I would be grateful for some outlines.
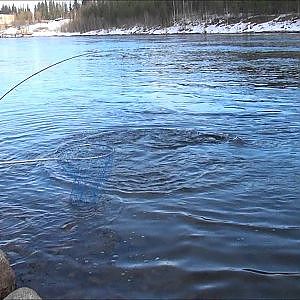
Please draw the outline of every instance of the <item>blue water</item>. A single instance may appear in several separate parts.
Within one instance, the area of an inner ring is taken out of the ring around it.
[[[270,34],[266,35],[221,35],[98,37],[0,39],[0,94],[4,94],[14,84],[47,65],[71,56],[89,51],[89,55],[61,64],[31,79],[4,98],[0,104],[0,161],[55,157],[59,153],[80,147],[82,140],[106,145],[115,149],[111,175],[100,192],[102,196],[94,204],[76,205],[70,201],[73,174],[65,175],[58,162],[0,167],[0,246],[9,256],[17,275],[17,285],[33,287],[44,298],[296,298],[300,296],[300,138],[300,105],[299,78],[300,34]],[[89,176],[89,167],[83,166],[79,169],[97,187],[99,176]]]

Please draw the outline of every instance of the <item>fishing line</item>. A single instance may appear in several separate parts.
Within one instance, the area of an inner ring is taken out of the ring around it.
[[[44,162],[61,162],[65,172],[69,171],[68,166],[64,163],[68,162],[76,166],[76,171],[72,178],[74,179],[70,196],[73,202],[81,201],[86,203],[93,202],[100,197],[103,185],[109,174],[112,163],[112,159],[114,152],[114,148],[107,145],[103,145],[95,143],[91,144],[85,144],[79,144],[78,147],[81,150],[77,157],[71,156],[67,151],[63,157],[42,157],[33,159],[15,160],[10,160],[0,161],[0,167],[4,166],[4,167],[12,165],[23,165],[36,164]],[[13,87],[0,97],[0,101],[19,86],[28,80],[42,72],[67,61],[90,54],[90,51],[82,54],[75,55],[52,64],[38,71],[24,79],[15,85]],[[82,181],[86,174],[87,170],[93,170],[93,177],[97,179],[93,185],[89,185]],[[90,146],[97,146],[98,148],[96,153],[92,154]],[[102,147],[102,153],[98,152]]]
[[[53,67],[57,65],[73,59],[80,57],[85,56],[89,54],[89,52],[85,53],[73,56],[57,62],[46,67],[40,70],[29,76],[20,82],[18,83],[9,90],[4,94],[0,97],[0,101],[11,92],[19,86],[31,78],[48,69]]]
[[[54,63],[32,74],[21,81],[15,85],[13,87],[0,97],[0,101],[19,86],[28,80],[42,72],[47,70],[55,66],[70,60],[90,54],[90,52],[86,52],[86,53],[79,54],[62,60]],[[14,165],[21,164],[19,165],[28,164],[35,164],[39,162],[41,162],[60,161],[62,159],[59,158],[52,157],[48,158],[41,158],[25,160],[12,160],[0,161],[0,166],[9,165]],[[95,156],[91,156],[72,158],[64,159],[68,161],[90,160],[102,158],[106,157],[108,155],[99,155]],[[111,149],[111,152],[113,152],[113,149]]]
[[[69,161],[76,161],[93,160],[107,157],[108,156],[114,151],[112,149],[111,153],[105,154],[106,155],[90,156],[85,157],[67,158],[62,159],[60,158],[54,158],[56,157],[50,158],[40,158],[24,160],[12,160],[0,161],[0,166],[5,165],[14,165],[35,164],[41,162],[60,161],[68,162]]]
[[[52,64],[38,71],[24,79],[15,85],[13,87],[0,97],[0,101],[19,86],[28,80],[42,72],[53,67],[57,65],[76,58],[84,56],[89,54],[89,52],[86,53],[80,54],[79,54],[62,60]],[[23,164],[38,163],[36,162],[47,161],[54,161],[59,160],[56,158],[40,158],[42,159],[26,160],[18,160],[4,161],[0,161],[0,166],[3,165]]]

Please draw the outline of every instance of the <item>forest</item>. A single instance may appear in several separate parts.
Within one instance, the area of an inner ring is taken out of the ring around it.
[[[274,0],[87,0],[68,2],[70,1],[60,2],[52,0],[45,0],[38,3],[35,7],[33,12],[30,11],[29,7],[17,8],[13,5],[10,7],[6,5],[2,6],[0,13],[12,13],[16,15],[16,23],[23,24],[59,18],[71,18],[70,22],[64,30],[85,32],[91,30],[114,27],[126,27],[138,25],[146,27],[153,26],[169,26],[178,23],[200,21],[210,22],[222,18],[229,22],[235,22],[239,20],[252,17],[256,17],[256,21],[265,21],[275,16],[282,14],[295,14],[299,16],[300,6],[300,0],[286,0],[282,1]]]
[[[76,0],[72,6],[68,1],[63,2],[59,2],[52,0],[45,0],[37,3],[35,6],[33,11],[31,11],[28,5],[24,7],[16,7],[13,3],[11,6],[7,5],[3,5],[0,9],[0,14],[14,14],[16,17],[15,25],[19,25],[30,24],[35,22],[39,22],[42,20],[51,20],[59,18],[71,18],[71,12],[80,7]]]
[[[168,26],[180,22],[206,21],[223,17],[227,18],[228,22],[235,22],[237,19],[248,18],[252,16],[262,16],[264,21],[269,16],[284,14],[299,14],[300,0],[286,0],[282,1],[272,0],[118,0],[114,1],[96,0],[83,0],[82,5],[78,5],[72,14],[72,20],[67,29],[69,31],[76,31],[85,32],[91,30],[102,28],[117,27],[125,27],[137,25],[142,26]]]

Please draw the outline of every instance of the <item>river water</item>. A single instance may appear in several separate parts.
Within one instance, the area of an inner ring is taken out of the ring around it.
[[[80,150],[83,144],[102,145],[114,150],[110,173],[88,173],[102,164],[97,159],[83,164],[77,171],[66,175],[59,161],[20,165],[0,165],[0,246],[9,256],[17,275],[17,285],[33,287],[44,298],[279,298],[298,298],[300,294],[300,138],[300,105],[299,78],[300,34],[269,34],[265,35],[219,35],[96,37],[0,39],[0,94],[31,74],[56,61],[85,52],[89,54],[52,68],[26,82],[0,102],[0,161],[56,157]],[[74,202],[71,196],[73,177],[81,172],[99,193],[93,203]],[[104,175],[107,179],[103,186],[97,186]]]

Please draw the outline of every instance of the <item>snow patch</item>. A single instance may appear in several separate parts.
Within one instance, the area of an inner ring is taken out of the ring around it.
[[[39,23],[33,24],[28,26],[28,33],[33,35],[31,36],[49,36],[64,35],[68,35],[66,34],[61,32],[61,27],[66,24],[71,20],[67,19],[63,19],[61,20],[54,20],[46,22]]]
[[[56,20],[39,23],[27,26],[25,33],[34,36],[76,36],[80,35],[85,36],[125,35],[134,35],[139,34],[160,35],[183,34],[227,34],[250,33],[288,32],[293,32],[300,33],[300,19],[288,19],[286,15],[282,15],[270,21],[258,24],[249,22],[239,22],[235,24],[226,24],[225,19],[216,24],[208,24],[203,22],[176,24],[169,27],[162,27],[158,26],[149,28],[142,26],[135,26],[131,28],[115,28],[94,30],[85,33],[73,32],[71,33],[61,32],[62,26],[67,24],[70,20],[68,19]],[[7,36],[15,36],[20,32],[15,28],[12,27],[0,32],[0,35]]]
[[[249,33],[277,32],[300,32],[300,19],[292,20],[280,21],[280,17],[268,22],[258,24],[249,22],[241,22],[234,24],[227,24],[223,23],[207,25],[206,23],[191,24],[183,25],[176,25],[164,28],[159,27],[149,28],[140,27],[136,26],[128,29],[116,28],[96,30],[80,34],[83,35],[117,35],[140,34],[162,35],[169,34],[193,34],[197,33],[204,34],[202,33],[215,34],[226,34]]]

